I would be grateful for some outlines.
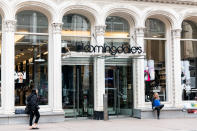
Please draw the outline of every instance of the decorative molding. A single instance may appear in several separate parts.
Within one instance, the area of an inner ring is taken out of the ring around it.
[[[138,27],[136,28],[135,29],[135,33],[137,37],[144,37],[145,28],[143,27]]]
[[[5,33],[6,32],[15,32],[16,26],[16,20],[5,20],[4,22],[3,20],[3,25]]]
[[[52,23],[52,30],[54,34],[61,34],[63,23]]]
[[[182,29],[173,29],[172,32],[173,38],[181,38],[181,33]]]
[[[197,5],[197,1],[195,0],[183,0],[185,1],[181,0],[140,0],[140,2],[145,2],[158,3],[171,4],[175,4],[190,5]],[[135,1],[139,2],[139,0],[124,0],[127,1]]]
[[[171,29],[172,35],[172,41],[173,43],[171,45],[172,48],[171,49],[172,58],[171,59],[172,67],[171,65],[172,77],[172,88],[173,86],[172,90],[173,94],[172,99],[173,105],[174,107],[179,106],[179,104],[181,100],[176,98],[180,98],[177,96],[180,95],[178,84],[179,85],[178,81],[177,83],[178,76],[177,78],[177,73],[179,72],[179,66],[178,66],[176,61],[178,61],[176,60],[180,61],[180,58],[178,56],[180,55],[177,55],[177,50],[179,50],[178,53],[180,50],[180,43],[181,33],[182,29],[173,29],[172,31]],[[178,70],[178,72],[176,71]]]
[[[104,26],[102,25],[98,25],[100,26],[95,26],[95,30],[96,36],[104,36],[106,27],[104,24]]]

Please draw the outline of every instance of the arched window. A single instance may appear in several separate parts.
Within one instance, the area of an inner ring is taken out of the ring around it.
[[[128,47],[129,43],[129,40],[130,42],[129,37],[130,29],[129,24],[126,20],[120,17],[116,16],[109,16],[109,18],[108,16],[106,20],[105,24],[106,23],[105,40],[105,45],[116,46],[116,47],[118,46],[127,45]]]
[[[181,76],[182,94],[182,99],[185,100],[195,100],[196,95],[197,91],[197,23],[189,20],[184,20],[182,23],[181,43],[180,48],[181,46]]]
[[[132,75],[132,64],[130,60],[131,59],[120,58],[116,58],[114,54],[114,57],[105,57],[105,93],[109,99],[107,100],[109,113],[111,115],[115,115],[124,114],[131,115],[132,101],[133,86]],[[122,17],[116,16],[109,16],[106,18],[105,25],[106,23],[106,28],[104,36],[105,37],[104,42],[105,46],[113,47],[109,50],[111,50],[111,52],[117,51],[115,49],[114,47],[118,47],[117,49],[120,47],[125,47],[129,48],[130,44],[130,26],[127,20]],[[116,56],[120,55],[117,52]],[[118,106],[115,104],[119,103],[119,105]],[[124,51],[121,52],[126,54]]]
[[[144,68],[145,86],[145,101],[147,102],[151,101],[154,92],[155,92],[159,93],[161,101],[166,101],[166,72],[165,51],[166,45],[165,47],[166,37],[166,30],[165,32],[166,27],[164,23],[161,20],[152,18],[148,18],[146,21],[145,26],[146,24],[145,39],[145,48],[146,56]]]
[[[26,10],[21,12],[20,12],[16,14],[17,23],[15,35],[15,105],[18,106],[23,106],[26,104],[26,100],[27,96],[31,93],[31,89],[33,88],[37,88],[38,89],[39,103],[41,105],[47,105],[48,103],[48,21],[46,16],[41,13],[36,11]]]
[[[2,45],[2,18],[0,14],[0,82],[1,80],[1,51],[2,47],[1,49]],[[2,106],[1,101],[1,81],[0,84],[0,108]]]
[[[81,49],[82,44],[84,46],[88,44],[90,44],[91,35],[90,31],[91,29],[91,25],[88,19],[84,16],[77,14],[68,14],[63,17],[63,22],[62,37],[62,53],[65,53],[69,51],[75,51],[80,52],[82,48]]]
[[[84,52],[82,46],[84,46],[91,43],[91,24],[88,18],[82,15],[78,14],[68,14],[64,16],[63,15],[63,19],[62,40],[62,94],[62,106],[64,110],[65,108],[65,115],[70,117],[73,116],[77,117],[78,116],[88,116],[92,115],[92,112],[89,112],[89,109],[93,109],[94,96],[93,89],[94,89],[93,82],[93,66],[91,61],[89,57],[84,57],[79,55],[76,57],[64,57],[65,56],[71,52]],[[71,111],[75,112],[77,113],[70,113]]]

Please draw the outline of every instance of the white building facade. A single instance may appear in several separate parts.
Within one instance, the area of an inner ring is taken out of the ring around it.
[[[164,110],[181,110],[185,104],[190,104],[195,101],[197,94],[197,49],[196,43],[197,39],[197,2],[189,0],[183,2],[179,0],[172,1],[168,0],[143,0],[139,1],[131,0],[111,0],[107,1],[101,0],[35,0],[0,0],[1,27],[1,85],[0,114],[13,115],[16,109],[25,108],[26,102],[26,98],[32,89],[37,87],[41,112],[48,112],[59,113],[64,112],[65,117],[85,117],[94,116],[97,120],[103,113],[103,94],[107,94],[108,98],[108,109],[109,115],[126,115],[139,117],[137,111],[144,112],[151,111],[151,100],[154,92],[158,92],[161,100],[165,105]],[[84,52],[85,47],[91,50],[96,46],[112,47],[105,52],[95,49],[95,52]],[[118,53],[112,54],[115,49]],[[142,53],[137,49],[141,47]]]

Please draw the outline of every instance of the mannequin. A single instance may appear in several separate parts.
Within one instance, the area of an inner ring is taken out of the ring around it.
[[[150,81],[150,76],[149,71],[147,66],[145,71],[144,69],[145,77],[145,81]]]

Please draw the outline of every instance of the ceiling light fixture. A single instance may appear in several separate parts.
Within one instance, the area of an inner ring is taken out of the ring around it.
[[[39,41],[39,56],[40,54],[39,58],[34,60],[36,62],[45,62],[45,59],[42,59],[41,56],[41,51],[40,46],[41,46]]]

